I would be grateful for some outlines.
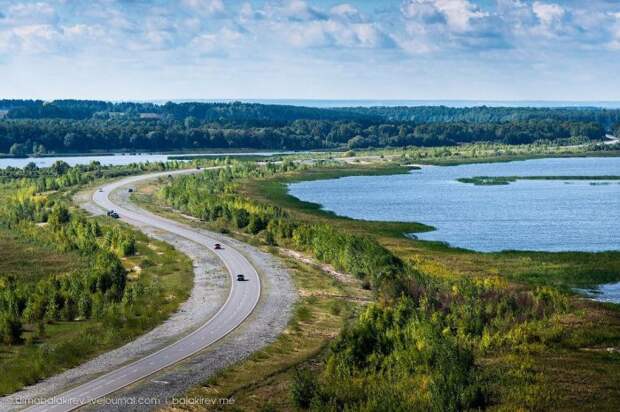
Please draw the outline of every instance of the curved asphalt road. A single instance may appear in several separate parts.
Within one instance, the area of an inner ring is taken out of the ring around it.
[[[143,180],[171,174],[190,173],[194,171],[183,170],[174,172],[168,172],[129,177],[102,187],[100,191],[96,191],[93,196],[93,202],[108,210],[112,209],[118,212],[122,220],[138,228],[146,225],[170,232],[191,240],[213,251],[224,263],[232,279],[230,293],[227,300],[217,313],[206,323],[197,330],[172,344],[148,356],[79,386],[46,401],[27,409],[28,411],[51,412],[63,412],[70,411],[120,389],[184,359],[206,348],[221,339],[242,323],[252,313],[258,302],[261,290],[259,277],[254,267],[241,253],[224,243],[221,250],[214,250],[214,244],[218,241],[194,230],[188,226],[153,214],[145,210],[135,211],[122,208],[111,201],[109,195],[114,190]],[[236,274],[244,274],[247,280],[239,283],[236,279]]]

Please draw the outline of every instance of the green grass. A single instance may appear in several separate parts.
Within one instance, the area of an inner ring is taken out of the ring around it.
[[[561,152],[563,151],[548,151],[540,150],[538,153],[537,151],[526,153],[502,154],[494,156],[482,155],[477,157],[465,156],[456,156],[443,159],[439,158],[424,159],[416,160],[416,163],[421,164],[445,166],[452,166],[479,163],[501,163],[517,161],[552,158],[596,157],[616,157],[620,156],[620,151],[586,151],[582,150]]]
[[[34,282],[43,277],[54,274],[63,273],[86,268],[87,262],[83,257],[76,253],[72,252],[61,254],[47,245],[38,244],[38,243],[21,238],[9,229],[0,225],[0,276],[10,276],[15,277],[18,281],[29,282]]]

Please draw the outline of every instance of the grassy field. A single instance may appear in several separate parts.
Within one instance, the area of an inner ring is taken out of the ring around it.
[[[130,283],[140,282],[147,287],[158,287],[157,298],[146,307],[143,316],[121,325],[115,325],[95,320],[69,321],[57,321],[44,324],[42,332],[39,325],[26,325],[23,335],[24,344],[9,346],[0,344],[0,394],[7,394],[81,363],[99,354],[119,346],[148,331],[170,316],[189,295],[193,282],[193,271],[191,261],[168,244],[150,239],[137,232],[137,254],[121,260],[129,273],[128,278]],[[49,275],[63,275],[74,270],[84,269],[85,261],[74,253],[60,253],[32,242],[24,242],[3,229],[0,233],[1,275],[10,275],[21,281],[33,281]],[[102,218],[98,218],[102,224],[121,224]]]
[[[548,144],[509,145],[496,143],[476,143],[452,146],[436,147],[416,147],[372,149],[361,149],[345,152],[329,152],[305,154],[301,153],[288,157],[302,159],[327,159],[347,157],[354,162],[362,163],[369,160],[373,162],[382,161],[397,161],[404,164],[429,164],[446,166],[484,162],[486,163],[505,162],[553,157],[557,158],[570,157],[612,157],[620,155],[620,151],[604,146],[559,146]]]
[[[87,263],[78,253],[69,253],[61,254],[47,246],[28,241],[15,235],[8,228],[0,226],[0,274],[7,276],[12,276],[21,281],[28,282],[35,281],[40,278],[46,276],[59,273],[64,273],[85,268]]]

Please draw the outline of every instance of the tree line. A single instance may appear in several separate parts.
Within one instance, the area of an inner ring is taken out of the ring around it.
[[[498,107],[451,108],[440,106],[353,108],[319,108],[249,103],[167,103],[161,105],[150,103],[59,100],[50,102],[26,100],[0,100],[0,110],[5,112],[4,119],[0,119],[0,152],[16,155],[55,153],[100,150],[165,150],[211,148],[242,148],[292,150],[381,147],[426,146],[441,146],[472,142],[498,142],[512,144],[532,143],[537,141],[575,138],[598,139],[620,122],[620,110],[589,108],[516,108]]]
[[[286,105],[270,105],[266,104],[233,102],[229,103],[200,103],[196,102],[184,103],[168,103],[161,105],[150,103],[122,102],[118,103],[99,101],[77,100],[57,100],[49,102],[38,100],[0,100],[0,110],[7,110],[6,117],[10,119],[62,119],[83,120],[91,118],[108,119],[120,118],[131,119],[140,118],[141,114],[154,114],[159,116],[150,118],[183,121],[188,118],[194,119],[200,122],[216,122],[226,125],[265,126],[274,126],[283,125],[298,119],[317,120],[379,120],[374,116],[352,112],[345,109],[326,109]]]
[[[348,110],[365,115],[376,116],[389,121],[403,121],[421,123],[465,122],[472,123],[489,123],[540,120],[552,120],[583,122],[594,122],[608,129],[620,123],[620,109],[608,109],[592,107],[560,107],[556,108],[540,107],[491,107],[487,106],[469,107],[427,106],[409,107],[402,106],[394,107],[349,108]]]
[[[188,118],[183,121],[171,120],[146,121],[126,119],[92,120],[40,119],[0,120],[0,153],[9,153],[15,156],[51,153],[121,150],[137,151],[142,150],[157,151],[161,150],[243,148],[281,150],[296,150],[420,146],[427,147],[456,145],[460,143],[483,142],[494,142],[512,144],[525,144],[540,141],[551,141],[581,138],[588,140],[603,139],[606,130],[598,123],[551,120],[536,120],[493,123],[471,123],[459,122],[416,124],[410,123],[388,123],[370,124],[346,120],[296,120],[282,126],[258,127],[230,127],[217,123],[207,123]]]
[[[487,106],[465,107],[432,106],[396,106],[320,108],[284,105],[232,102],[214,102],[210,103],[194,102],[156,104],[145,102],[114,102],[83,100],[53,100],[55,101],[5,99],[0,101],[0,110],[7,111],[6,117],[16,119],[39,119],[48,118],[82,120],[90,118],[138,118],[141,113],[158,114],[164,119],[182,121],[190,117],[200,122],[216,122],[226,125],[263,126],[280,126],[296,120],[352,120],[371,123],[412,122],[417,123],[443,123],[448,122],[491,123],[536,120],[554,120],[597,123],[608,129],[620,123],[620,109],[609,109],[593,107],[494,107]]]

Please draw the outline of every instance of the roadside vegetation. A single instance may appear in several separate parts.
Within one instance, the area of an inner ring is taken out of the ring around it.
[[[92,218],[73,207],[70,201],[71,192],[81,184],[92,182],[106,175],[119,175],[142,171],[144,167],[107,168],[96,165],[72,168],[59,162],[52,169],[2,170],[0,194],[3,204],[0,214],[0,240],[3,244],[0,283],[0,394],[7,394],[68,368],[75,366],[99,353],[116,347],[142,334],[163,321],[188,297],[192,284],[192,266],[190,260],[165,243],[152,240],[109,218]],[[151,165],[146,168],[171,167],[175,165]]]
[[[188,391],[184,396],[189,398],[210,397],[235,399],[235,404],[240,406],[242,410],[261,410],[269,407],[278,410],[295,410],[295,404],[290,395],[290,384],[297,368],[315,363],[317,359],[322,359],[328,351],[329,345],[338,335],[345,325],[350,322],[369,298],[368,292],[361,288],[339,282],[313,266],[298,262],[293,259],[280,256],[284,261],[295,282],[296,287],[300,296],[295,305],[293,315],[287,327],[277,340],[264,349],[254,353],[247,359],[220,372],[206,381],[201,385]],[[274,248],[272,253],[279,253]]]
[[[296,408],[318,410],[453,410],[487,408],[505,410],[575,409],[587,403],[595,409],[615,410],[618,405],[620,318],[617,307],[581,300],[570,291],[573,286],[620,280],[620,253],[504,253],[484,254],[453,249],[441,244],[407,239],[402,234],[430,228],[395,222],[386,224],[345,219],[319,210],[318,206],[299,201],[286,194],[285,183],[295,180],[382,172],[380,167],[364,165],[340,167],[328,162],[317,169],[299,162],[261,165],[234,163],[229,168],[176,178],[165,184],[157,195],[161,203],[204,220],[211,228],[242,233],[268,245],[297,250],[358,278],[362,289],[371,289],[375,302],[367,305],[331,344],[327,352],[288,374],[285,386],[292,388],[287,395],[275,390],[279,397],[285,396]],[[227,386],[226,372],[216,383]],[[405,171],[392,166],[389,171]],[[261,409],[255,403],[248,409]],[[276,397],[275,403],[286,401]]]

